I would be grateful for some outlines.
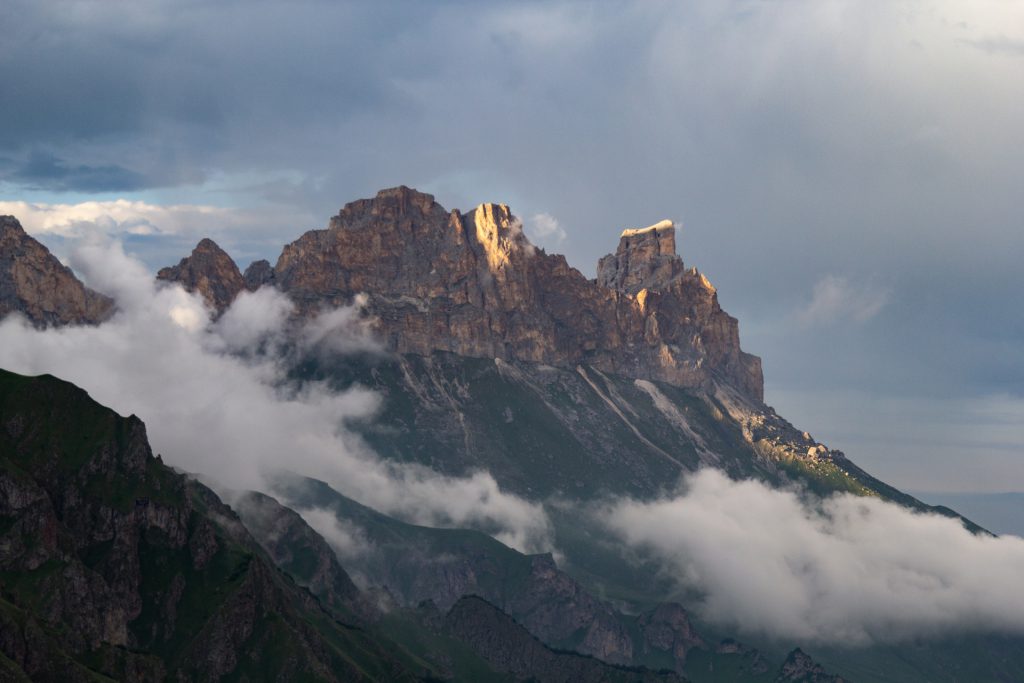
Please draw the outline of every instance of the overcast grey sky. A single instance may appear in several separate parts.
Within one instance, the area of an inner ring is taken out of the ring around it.
[[[709,275],[726,310],[739,318],[744,348],[764,357],[767,401],[788,418],[885,480],[912,490],[1024,490],[1024,318],[1022,312],[1024,122],[1024,5],[1010,2],[888,2],[396,3],[5,0],[0,6],[0,96],[0,212],[14,214],[58,253],[74,236],[95,228],[120,237],[153,268],[174,262],[209,233],[244,266],[254,258],[275,258],[282,244],[325,222],[345,202],[400,183],[434,193],[447,208],[467,208],[485,200],[507,202],[545,246],[591,276],[598,257],[614,248],[619,230],[668,218],[681,222],[682,258]]]

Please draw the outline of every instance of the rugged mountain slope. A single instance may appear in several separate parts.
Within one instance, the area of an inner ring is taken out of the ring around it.
[[[0,371],[0,645],[7,667],[34,680],[178,680],[216,680],[226,675],[284,680],[413,680],[415,676],[364,631],[333,621],[310,595],[300,590],[269,563],[232,512],[208,490],[173,472],[150,454],[143,424],[135,417],[123,418],[91,401],[83,391],[51,377],[28,378]]]
[[[499,670],[509,672],[520,678],[555,683],[578,681],[598,683],[626,682],[641,683],[649,681],[684,681],[682,677],[670,672],[652,672],[640,669],[610,666],[598,660],[570,652],[552,652],[500,610],[479,597],[470,596],[460,599],[443,619],[441,630],[471,645],[474,650]],[[538,669],[544,672],[539,678],[531,673]]]
[[[372,601],[362,594],[338,560],[336,553],[321,536],[317,533],[293,510],[282,505],[272,497],[256,492],[246,492],[233,501],[233,506],[245,526],[278,566],[292,577],[300,585],[309,589],[330,610],[344,620],[364,623],[378,618],[379,614]]]
[[[385,590],[400,604],[411,608],[427,600],[441,610],[449,610],[462,596],[479,595],[507,613],[539,639],[552,647],[567,648],[615,664],[638,664],[682,670],[689,650],[708,647],[691,623],[685,610],[677,604],[662,604],[641,614],[624,615],[609,603],[597,598],[558,567],[550,554],[523,555],[483,533],[465,529],[439,529],[408,524],[379,513],[341,495],[322,482],[299,477],[282,477],[275,489],[294,509],[328,511],[366,548],[346,563],[365,581]],[[244,521],[253,516],[269,517],[273,511],[264,498],[254,498],[260,507],[242,508]]]
[[[113,312],[112,300],[84,286],[69,269],[58,261],[47,248],[25,233],[18,221],[13,216],[0,216],[0,318],[17,310],[38,326],[80,324],[99,324]]]

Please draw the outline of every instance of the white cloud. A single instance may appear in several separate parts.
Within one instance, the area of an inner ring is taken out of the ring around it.
[[[531,216],[525,230],[526,234],[533,243],[550,249],[556,248],[566,241],[567,233],[555,217],[547,213],[539,213]]]
[[[34,235],[51,234],[72,238],[98,233],[112,236],[122,234],[144,235],[165,234],[191,234],[206,227],[219,226],[237,221],[234,210],[202,205],[179,205],[165,206],[123,199],[108,201],[91,201],[74,204],[52,204],[17,201],[0,201],[0,214],[8,214],[17,216],[27,232]]]
[[[279,206],[242,209],[200,204],[155,204],[140,200],[117,199],[108,201],[89,201],[73,204],[64,204],[16,201],[0,201],[0,215],[13,215],[19,220],[26,232],[43,241],[63,255],[67,251],[61,240],[68,240],[72,246],[84,239],[133,239],[130,247],[152,267],[161,267],[181,256],[182,245],[196,242],[205,237],[211,237],[234,256],[242,269],[255,257],[275,258],[284,239],[298,236],[312,219],[301,210]],[[59,240],[47,240],[52,236]]]
[[[813,287],[811,300],[808,305],[797,313],[797,319],[803,324],[809,326],[828,323],[853,321],[863,323],[877,315],[889,301],[889,291],[869,282],[851,282],[845,277],[829,274],[820,279]]]
[[[878,499],[839,495],[809,506],[795,492],[773,489],[754,481],[734,482],[718,471],[706,469],[690,477],[675,496],[651,502],[618,501],[600,513],[610,529],[627,543],[651,552],[681,585],[704,593],[699,608],[703,616],[731,628],[809,642],[860,645],[949,632],[1006,630],[1024,634],[1024,583],[1024,540],[1013,536],[997,538],[970,534],[955,520],[935,515],[919,514]]]
[[[102,326],[36,330],[14,315],[0,322],[0,367],[24,374],[51,373],[86,389],[94,399],[124,414],[135,413],[145,420],[152,445],[172,465],[219,482],[232,489],[268,490],[265,476],[281,468],[323,480],[341,492],[369,506],[421,524],[479,527],[521,550],[538,550],[548,547],[548,521],[542,507],[503,492],[488,472],[478,472],[462,478],[441,476],[427,468],[381,460],[343,426],[346,420],[373,418],[380,397],[364,389],[335,393],[316,383],[297,392],[284,381],[284,370],[272,353],[246,347],[275,337],[290,308],[281,295],[268,292],[241,297],[218,324],[212,324],[200,299],[175,286],[157,286],[149,272],[115,243],[94,240],[74,250],[71,262],[89,285],[116,298],[119,312]],[[314,322],[315,333],[299,331],[300,337],[319,339],[321,344],[343,327],[345,344],[333,351],[351,349],[359,326],[345,327],[354,317],[352,311],[330,313]]]

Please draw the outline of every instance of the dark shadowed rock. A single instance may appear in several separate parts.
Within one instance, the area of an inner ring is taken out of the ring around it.
[[[211,239],[203,238],[189,256],[181,260],[178,265],[161,269],[156,276],[158,280],[180,283],[187,291],[200,293],[206,302],[218,315],[223,313],[241,291],[246,288],[246,283],[237,266],[230,256]]]
[[[253,292],[262,286],[274,283],[274,271],[272,266],[266,259],[263,259],[252,262],[244,272],[243,277],[245,284],[245,288]]]
[[[674,672],[658,671],[636,667],[621,667],[605,663],[593,658],[570,652],[556,651],[547,647],[501,610],[479,597],[471,596],[460,599],[442,620],[444,631],[468,644],[473,650],[499,670],[536,681],[556,683],[577,681],[606,682],[684,681],[682,677]]]
[[[338,560],[334,550],[295,511],[283,506],[273,498],[256,492],[247,492],[234,502],[234,507],[246,527],[278,566],[294,578],[298,584],[307,588],[338,617],[348,621],[369,621],[378,616],[372,604],[362,595]]]
[[[776,683],[850,683],[840,676],[830,674],[801,649],[797,648],[790,652],[783,664],[778,675],[775,679]]]
[[[13,216],[0,216],[0,318],[17,311],[39,327],[69,325],[98,324],[108,318],[114,310],[113,300],[88,288],[77,279],[71,270],[59,262],[44,245],[25,233],[18,221]]]

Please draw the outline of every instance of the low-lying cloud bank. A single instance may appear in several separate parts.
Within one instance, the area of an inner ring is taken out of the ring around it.
[[[617,501],[599,512],[604,523],[621,539],[652,554],[681,585],[703,592],[700,610],[707,619],[741,631],[811,642],[858,646],[907,638],[970,631],[1005,631],[1024,634],[1024,540],[1015,536],[995,537],[970,534],[958,521],[937,515],[919,514],[881,500],[841,494],[809,505],[795,492],[774,489],[754,481],[734,482],[717,470],[705,469],[686,479],[676,496],[651,502]]]
[[[117,299],[118,313],[102,326],[36,330],[15,315],[0,321],[0,367],[24,374],[51,373],[86,389],[96,400],[124,414],[135,413],[145,420],[153,447],[170,464],[235,489],[268,490],[267,476],[282,468],[324,480],[339,491],[376,509],[422,524],[478,527],[493,532],[499,540],[525,551],[549,550],[548,520],[542,507],[501,491],[491,475],[483,471],[462,478],[443,476],[421,466],[396,464],[380,459],[344,426],[346,421],[372,418],[378,406],[378,396],[362,389],[337,393],[315,383],[298,390],[282,381],[285,369],[274,354],[258,352],[279,345],[292,306],[284,295],[269,289],[243,294],[219,322],[212,324],[201,300],[178,287],[159,286],[143,265],[126,254],[117,242],[101,241],[79,246],[70,257],[73,268],[89,285]],[[351,309],[327,312],[298,332],[299,347],[314,353],[365,352],[373,346]]]

